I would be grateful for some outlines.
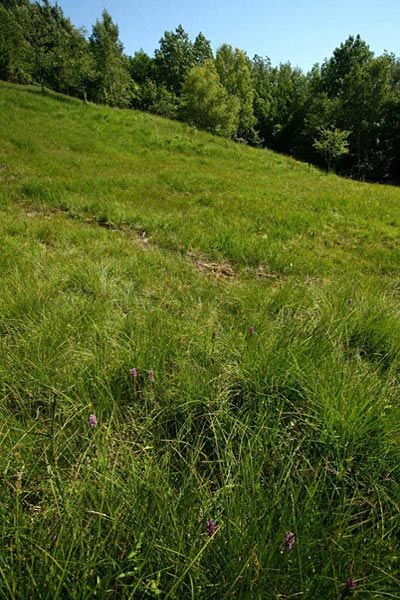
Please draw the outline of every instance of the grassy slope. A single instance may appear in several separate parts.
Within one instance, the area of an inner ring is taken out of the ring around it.
[[[91,106],[55,95],[44,98],[34,90],[0,83],[0,276],[1,503],[0,598],[256,598],[301,597],[314,599],[343,597],[347,577],[354,577],[358,587],[348,593],[361,598],[399,598],[399,372],[400,364],[399,259],[400,189],[344,181],[268,151],[252,150],[149,115]],[[286,531],[294,531],[297,540],[291,553],[279,552]],[[207,537],[207,518],[216,519],[216,536]],[[95,412],[99,421],[95,429],[88,428],[88,414]],[[129,377],[132,366],[139,372],[136,380]]]

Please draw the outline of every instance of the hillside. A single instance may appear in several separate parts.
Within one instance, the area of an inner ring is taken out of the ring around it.
[[[266,150],[256,150],[202,133],[182,124],[140,113],[90,105],[63,96],[0,83],[0,270],[1,510],[0,598],[194,598],[310,598],[400,598],[399,549],[400,377],[400,189],[345,180]]]

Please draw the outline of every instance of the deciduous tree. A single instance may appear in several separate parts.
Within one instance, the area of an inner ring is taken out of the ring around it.
[[[29,25],[29,14],[27,6],[12,5],[9,3],[0,3],[0,78],[6,80],[18,83],[28,83],[32,81],[33,62],[32,49],[26,38],[26,32]]]
[[[188,35],[180,24],[174,32],[170,31],[165,32],[159,43],[159,47],[155,52],[155,57],[154,62],[156,70],[157,82],[164,85],[179,96],[186,73],[195,63],[193,52],[193,45],[190,40]]]
[[[108,104],[114,106],[124,107],[129,106],[131,98],[131,79],[129,75],[127,59],[123,56],[123,47],[119,39],[119,30],[117,25],[113,21],[109,13],[104,9],[101,20],[97,20],[93,28],[90,38],[90,47],[94,58],[96,74],[96,79],[94,83],[93,96],[96,101]]]
[[[327,170],[329,173],[333,167],[334,170],[336,160],[343,155],[348,153],[348,143],[347,139],[350,133],[349,131],[344,131],[334,128],[329,129],[321,127],[319,131],[319,137],[314,142],[313,146],[323,157],[326,162]]]
[[[252,129],[256,122],[253,109],[253,99],[254,95],[251,77],[251,63],[245,53],[238,49],[233,50],[230,45],[224,44],[217,50],[215,62],[217,71],[221,82],[227,91],[229,95],[235,96],[239,102],[239,112],[238,135],[246,137],[247,132]]]
[[[209,60],[198,66],[193,67],[187,74],[182,90],[181,106],[180,113],[184,120],[200,128],[225,137],[231,137],[238,129],[240,105],[236,96],[229,95],[226,89],[221,83],[213,61]]]

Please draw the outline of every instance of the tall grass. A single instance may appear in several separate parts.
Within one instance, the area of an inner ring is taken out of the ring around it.
[[[0,178],[1,244],[0,267],[1,514],[0,597],[5,599],[124,598],[217,599],[338,598],[400,598],[399,553],[399,414],[400,325],[398,256],[399,190],[356,183],[329,176],[287,158],[238,146],[145,114],[89,106],[0,83]],[[294,534],[294,545],[284,545],[287,534]],[[91,428],[89,414],[96,414],[97,424]]]

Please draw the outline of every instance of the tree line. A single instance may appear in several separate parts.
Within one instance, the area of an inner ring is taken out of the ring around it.
[[[359,35],[350,36],[321,64],[317,64],[306,74],[289,63],[272,66],[270,59],[256,55],[251,60],[244,51],[223,43],[214,54],[210,43],[200,31],[193,42],[181,25],[163,35],[152,57],[140,49],[132,56],[126,55],[119,39],[119,29],[106,9],[93,26],[89,37],[85,30],[76,28],[58,5],[46,0],[0,0],[0,79],[23,84],[32,83],[82,99],[115,107],[137,109],[184,121],[198,128],[258,147],[267,147],[354,178],[400,184],[400,60],[388,52],[376,57]]]

